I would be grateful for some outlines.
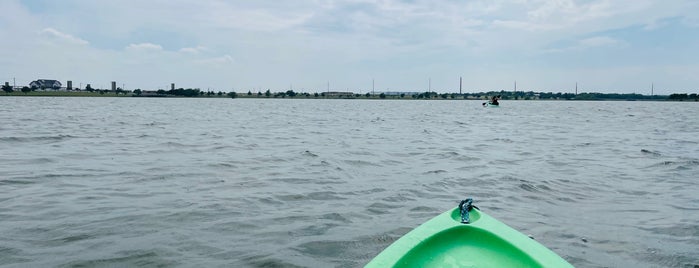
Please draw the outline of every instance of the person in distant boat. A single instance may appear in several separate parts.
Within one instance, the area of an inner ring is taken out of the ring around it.
[[[500,95],[496,96],[493,96],[490,103],[492,105],[499,105],[498,99],[499,100],[500,99]]]

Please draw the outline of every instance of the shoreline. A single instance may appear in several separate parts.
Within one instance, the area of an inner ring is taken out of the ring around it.
[[[119,93],[103,91],[99,92],[75,91],[34,91],[25,93],[23,92],[15,91],[10,93],[0,93],[0,96],[9,97],[102,97],[107,98],[112,97],[121,98],[125,97],[142,98],[217,98],[228,99],[232,98],[249,99],[315,99],[319,100],[328,99],[355,100],[469,100],[488,101],[488,97],[497,94],[502,96],[503,92],[472,93],[459,94],[453,93],[432,94],[422,96],[426,93],[420,93],[419,98],[414,95],[410,95],[358,94],[338,96],[327,96],[320,94],[297,93],[292,96],[286,95],[282,92],[272,95],[246,94],[236,93],[233,97],[229,94],[207,94],[196,96],[182,96],[166,94],[158,94],[138,95],[132,92]],[[529,96],[512,96],[504,95],[501,100],[512,101],[528,100],[555,101],[661,101],[684,102],[699,102],[699,98],[691,98],[695,95],[672,99],[672,95],[660,95],[650,96],[634,94],[606,94],[614,97],[605,97],[605,94],[599,93],[594,93],[602,97],[591,98],[587,95],[591,93],[582,93],[578,96],[588,96],[585,98],[576,98],[576,96],[556,97],[543,98],[536,96],[531,96],[531,94],[543,94],[528,92]]]

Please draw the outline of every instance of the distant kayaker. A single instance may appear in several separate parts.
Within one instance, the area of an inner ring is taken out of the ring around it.
[[[491,100],[491,103],[489,104],[494,105],[499,105],[498,99],[499,101],[500,96],[499,95],[497,96],[493,96]]]

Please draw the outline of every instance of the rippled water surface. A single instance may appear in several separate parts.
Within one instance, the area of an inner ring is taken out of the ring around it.
[[[0,266],[20,267],[151,266],[218,267],[361,267],[386,246],[421,223],[457,205],[460,199],[473,196],[479,208],[546,245],[577,267],[699,267],[699,103],[629,102],[586,102],[504,101],[501,108],[482,108],[478,101],[378,101],[356,100],[80,98],[78,98],[0,97]]]

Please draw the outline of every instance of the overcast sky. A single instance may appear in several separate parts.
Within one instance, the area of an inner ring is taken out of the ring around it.
[[[655,94],[699,93],[699,0],[486,0],[439,1],[431,0],[378,1],[287,0],[251,1],[188,0],[0,0],[0,81],[25,85],[36,79],[72,80],[75,86],[91,83],[93,87],[108,88],[111,80],[128,89],[167,89],[172,82],[178,87],[244,92],[273,91],[321,92],[327,90],[363,93],[372,90],[373,79],[376,91],[418,91],[459,92],[459,77],[463,77],[463,92],[512,90],[516,80],[518,90],[574,92],[576,81],[580,92],[650,93],[651,83],[655,85]]]

